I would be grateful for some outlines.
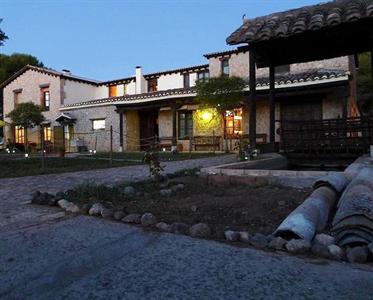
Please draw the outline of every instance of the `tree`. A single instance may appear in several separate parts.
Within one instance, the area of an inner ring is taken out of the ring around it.
[[[227,137],[226,124],[226,111],[231,110],[243,103],[244,99],[244,88],[246,87],[246,83],[244,79],[237,77],[219,76],[221,77],[212,77],[207,80],[203,79],[197,81],[196,84],[197,95],[196,99],[199,104],[203,107],[207,107],[214,108],[218,111],[221,116],[223,120],[223,129],[226,151],[228,148],[227,142],[226,135]]]
[[[8,38],[5,33],[1,30],[1,27],[0,29],[0,46],[3,46],[6,39],[7,40]],[[0,19],[0,24],[2,21],[2,19]]]
[[[42,113],[41,107],[31,102],[26,103],[21,103],[16,106],[16,108],[11,111],[7,116],[11,119],[14,126],[20,126],[24,128],[24,132],[25,140],[24,138],[25,147],[25,151],[28,151],[27,146],[28,142],[27,137],[27,128],[33,128],[40,125],[45,119]]]
[[[7,79],[16,72],[28,64],[31,65],[39,67],[44,67],[43,63],[40,61],[34,56],[27,54],[18,53],[14,53],[10,55],[0,54],[0,83],[6,80]]]
[[[363,53],[359,55],[359,68],[357,74],[357,85],[358,101],[363,113],[366,114],[373,114],[373,84],[371,66],[371,55],[368,51],[368,53]]]

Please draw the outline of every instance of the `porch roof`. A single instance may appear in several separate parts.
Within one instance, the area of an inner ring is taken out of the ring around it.
[[[118,97],[112,97],[92,100],[66,105],[60,108],[60,110],[70,110],[80,108],[111,105],[125,105],[142,104],[158,102],[168,100],[184,98],[191,98],[196,96],[196,91],[194,87],[185,89],[183,88],[165,90],[161,91],[130,95],[126,95]],[[339,69],[309,69],[301,72],[280,74],[281,75],[276,76],[276,89],[289,88],[302,86],[323,85],[329,84],[337,82],[348,81],[350,73],[348,71]],[[269,90],[269,80],[268,76],[258,77],[257,84],[257,88],[263,90]],[[244,90],[249,91],[249,87]]]

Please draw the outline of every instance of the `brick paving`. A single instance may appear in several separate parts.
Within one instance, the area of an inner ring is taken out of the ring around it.
[[[36,190],[53,193],[69,189],[75,185],[82,183],[88,180],[104,184],[111,184],[123,181],[129,181],[140,180],[148,178],[148,167],[144,165],[129,166],[114,168],[65,173],[0,179],[0,231],[9,230],[25,226],[29,226],[60,218],[61,214],[56,209],[47,207],[38,207],[30,205],[30,194]],[[207,167],[227,163],[234,162],[236,159],[235,155],[225,155],[220,156],[180,161],[164,162],[160,163],[165,168],[164,172],[168,174],[184,169],[199,167]]]

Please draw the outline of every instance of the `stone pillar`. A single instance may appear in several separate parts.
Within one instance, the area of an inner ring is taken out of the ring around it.
[[[119,145],[120,143],[119,151],[122,152],[123,152],[123,111],[119,110],[121,111],[118,111],[119,117]]]
[[[177,118],[176,103],[172,104],[172,144],[171,151],[176,151],[177,149]]]

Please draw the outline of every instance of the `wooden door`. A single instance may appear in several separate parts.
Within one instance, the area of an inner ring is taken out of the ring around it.
[[[140,142],[141,150],[144,150],[148,148],[152,145],[154,144],[155,139],[156,135],[158,138],[158,110],[154,110],[150,111],[143,111],[139,112],[140,126]]]
[[[64,135],[63,131],[63,127],[61,126],[54,126],[53,129],[53,133],[54,147],[54,151],[58,151],[64,147],[64,142],[63,137]]]

